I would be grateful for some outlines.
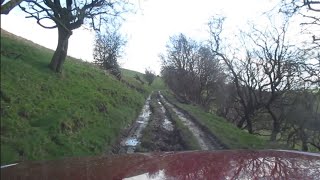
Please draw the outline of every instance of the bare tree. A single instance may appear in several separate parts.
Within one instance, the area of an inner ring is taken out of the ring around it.
[[[221,97],[224,92],[221,92],[220,89],[222,89],[225,84],[226,74],[225,76],[224,70],[220,62],[215,56],[208,45],[201,45],[197,52],[195,69],[197,81],[199,81],[199,87],[198,91],[199,101],[203,107],[207,110],[209,110],[212,103],[218,104],[214,102],[216,102],[217,101],[222,101]]]
[[[253,133],[252,119],[256,112],[260,107],[258,99],[258,95],[256,94],[256,90],[258,87],[258,82],[261,81],[259,74],[260,69],[258,65],[254,62],[252,58],[252,54],[247,50],[245,55],[242,57],[231,56],[224,52],[222,45],[223,41],[221,35],[223,29],[224,17],[215,17],[210,20],[209,25],[210,32],[211,38],[210,42],[212,51],[214,54],[224,62],[230,75],[233,84],[236,90],[236,95],[235,99],[234,99],[239,106],[240,109],[239,114],[240,119],[237,124],[238,128],[242,128],[245,122],[249,133]]]
[[[121,12],[122,13],[126,11],[126,7],[128,3],[124,0],[118,0],[120,1],[112,0],[92,0],[88,1],[68,0],[64,1],[60,0],[29,0],[24,2],[19,5],[22,10],[28,14],[27,18],[32,18],[36,19],[37,23],[42,27],[50,29],[57,28],[58,30],[58,44],[49,66],[53,71],[57,72],[61,72],[63,64],[67,54],[69,37],[72,35],[72,30],[79,28],[83,24],[87,22],[96,30],[100,29],[101,25],[110,23],[119,17]]]
[[[302,9],[304,8],[310,11],[316,12],[320,12],[320,1],[318,0],[282,0],[282,9],[279,9],[283,12],[291,14],[297,13]]]
[[[303,52],[299,51],[299,49],[289,43],[287,39],[288,21],[284,20],[282,24],[278,26],[271,24],[269,29],[263,30],[253,27],[253,32],[248,35],[254,45],[253,51],[255,58],[257,58],[259,64],[262,68],[262,72],[260,76],[264,77],[264,80],[259,82],[259,92],[266,92],[264,96],[261,98],[261,102],[273,120],[273,127],[270,139],[274,142],[278,134],[281,130],[281,123],[283,120],[283,116],[281,112],[281,106],[291,105],[290,104],[291,103],[284,100],[285,94],[298,86],[297,78],[301,73],[301,64],[304,64]],[[287,102],[288,104],[282,104]]]
[[[163,62],[164,65],[171,65],[177,68],[178,70],[193,71],[194,66],[195,62],[195,56],[197,49],[197,43],[193,40],[189,38],[188,38],[183,34],[179,34],[178,36],[174,36],[170,37],[170,39],[167,45],[167,57],[164,57]]]
[[[306,60],[305,62],[301,64],[301,72],[303,72],[299,77],[304,83],[304,87],[307,88],[313,88],[320,87],[320,46],[317,48],[315,48],[310,51],[308,50],[303,50],[306,52],[306,56],[304,57]]]
[[[302,71],[308,75],[299,77],[305,82],[312,85],[316,84],[320,87],[320,52],[319,54],[320,48],[320,35],[316,33],[320,27],[320,0],[282,0],[280,6],[280,12],[283,12],[287,17],[298,16],[301,20],[300,16],[303,19],[300,25],[304,28],[301,31],[302,34],[312,34],[312,42],[308,41],[302,42],[304,43],[300,48],[299,46],[299,51],[305,53],[305,59],[310,59],[302,65]]]
[[[146,68],[144,77],[148,83],[149,87],[151,85],[156,77],[155,73],[151,70],[149,69],[147,69]]]
[[[309,30],[310,26],[319,27],[320,25],[320,1],[318,0],[282,0],[280,11],[284,13],[288,16],[298,15],[303,17],[304,19],[305,17],[305,21],[300,24],[304,26],[309,26],[308,28]],[[320,46],[318,42],[320,41],[319,33],[318,35],[313,34],[312,36],[313,42]]]
[[[182,34],[177,35],[179,36],[172,36],[169,41],[167,45],[167,50],[166,55],[162,55],[161,58],[162,59],[163,77],[166,77],[165,81],[167,82],[169,87],[179,96],[187,100],[194,100],[199,96],[191,96],[191,94],[198,93],[194,91],[196,91],[198,86],[198,80],[197,82],[194,75],[195,73],[196,57],[198,46],[196,42]]]
[[[95,61],[93,61],[104,69],[109,71],[119,79],[121,78],[121,74],[119,65],[117,59],[122,56],[121,55],[123,48],[126,43],[126,40],[118,33],[116,28],[112,30],[108,29],[110,30],[106,30],[106,32],[102,33],[101,32],[97,33],[94,47],[93,56]]]

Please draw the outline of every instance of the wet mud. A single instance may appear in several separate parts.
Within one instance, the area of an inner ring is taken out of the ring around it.
[[[192,117],[188,113],[184,112],[176,106],[168,101],[160,92],[153,92],[146,101],[139,116],[130,128],[129,127],[125,133],[124,132],[113,149],[113,153],[123,153],[146,152],[169,151],[181,151],[188,150],[186,146],[187,142],[184,142],[183,138],[179,130],[176,126],[174,121],[169,117],[173,117],[169,113],[166,108],[171,108],[170,112],[176,114],[183,125],[187,127],[196,139],[202,151],[203,150],[208,150],[223,149],[225,148],[215,141],[217,139]]]
[[[114,153],[131,153],[135,152],[136,148],[140,143],[140,140],[142,136],[142,132],[147,126],[150,119],[151,112],[150,110],[150,106],[151,96],[149,96],[146,101],[138,118],[137,119],[128,131],[121,137],[120,144],[115,148],[113,149]]]
[[[146,129],[144,130],[143,135],[141,142],[138,147],[138,152],[143,152],[166,151],[180,151],[185,150],[184,143],[174,123],[167,114],[166,110],[160,101],[160,96],[156,92],[151,95],[151,105],[150,103],[152,113],[149,123]]]
[[[187,126],[189,130],[193,133],[194,136],[197,140],[201,148],[201,150],[212,150],[229,149],[227,145],[225,144],[212,133],[209,129],[209,128],[202,124],[199,119],[198,119],[193,116],[188,112],[180,108],[174,104],[172,103],[159,92],[158,92],[162,102],[164,103],[176,113],[181,121],[182,122],[183,122],[185,126]]]

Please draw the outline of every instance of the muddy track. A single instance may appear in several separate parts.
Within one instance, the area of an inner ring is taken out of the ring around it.
[[[131,126],[131,127],[124,131],[121,136],[115,144],[112,149],[112,153],[118,154],[125,153],[142,152],[165,151],[181,151],[186,149],[178,132],[178,131],[167,114],[166,110],[161,103],[159,95],[156,93],[152,93],[148,98],[139,116],[135,122]]]
[[[207,127],[203,125],[195,118],[185,111],[169,101],[159,92],[153,92],[148,98],[137,120],[127,129],[121,135],[113,147],[112,152],[116,154],[121,153],[146,152],[159,151],[177,151],[188,150],[188,144],[178,128],[176,126],[176,122],[171,117],[173,115],[168,112],[174,113],[182,124],[189,129],[199,145],[201,150],[208,150],[227,149],[227,147],[212,134]],[[170,107],[170,111],[166,109]]]
[[[186,149],[182,138],[179,133],[179,131],[174,122],[167,114],[166,110],[160,101],[160,97],[157,93],[153,93],[151,96],[150,108],[152,113],[150,117],[149,123],[143,131],[143,135],[137,148],[137,152],[144,152],[165,151],[181,151]]]
[[[171,102],[167,101],[169,100],[163,96],[159,90],[159,94],[163,103],[164,103],[173,110],[180,119],[189,129],[197,139],[200,146],[202,150],[211,150],[228,149],[228,147],[217,138],[207,127],[200,123],[200,121],[198,120],[189,113],[186,111],[180,108]]]
[[[145,129],[148,124],[149,119],[151,114],[150,107],[151,96],[149,96],[146,101],[136,121],[128,128],[124,130],[118,139],[113,146],[111,150],[111,152],[106,152],[108,153],[117,154],[128,153],[132,153],[136,151],[137,146],[139,143],[139,139],[141,138],[143,129]]]

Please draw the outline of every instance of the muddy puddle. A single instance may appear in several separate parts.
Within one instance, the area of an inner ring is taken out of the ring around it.
[[[126,136],[124,136],[120,142],[119,151],[117,149],[117,153],[151,152],[154,151],[180,151],[186,148],[180,135],[171,119],[170,115],[168,113],[166,108],[170,108],[178,117],[183,125],[187,127],[191,132],[199,143],[201,150],[206,150],[219,149],[218,146],[213,143],[211,137],[207,136],[206,132],[197,125],[195,121],[181,110],[176,107],[172,104],[166,100],[160,92],[157,93],[155,92],[148,97],[145,103],[139,116],[131,127]]]
[[[139,116],[129,132],[127,137],[122,140],[120,146],[121,144],[121,151],[123,151],[127,153],[133,153],[140,142],[140,137],[141,139],[143,129],[146,127],[149,121],[151,113],[150,108],[150,100],[151,100],[150,96],[149,96],[146,101]]]
[[[205,150],[216,149],[210,145],[211,144],[207,142],[205,133],[191,120],[182,112],[173,106],[173,105],[166,101],[166,100],[160,92],[158,92],[160,97],[164,103],[174,111],[184,125],[189,128],[189,129],[193,134],[197,140],[200,146],[201,150]]]
[[[165,129],[169,131],[173,131],[174,129],[174,127],[172,123],[169,119],[167,115],[166,114],[166,110],[162,103],[161,104],[160,100],[158,100],[158,103],[161,109],[163,114],[164,114],[164,118],[162,124],[162,125]]]

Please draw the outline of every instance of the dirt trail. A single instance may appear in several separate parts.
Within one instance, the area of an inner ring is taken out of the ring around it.
[[[172,120],[167,116],[169,112],[176,114],[183,125],[186,126],[197,140],[201,150],[209,150],[224,149],[224,148],[214,135],[186,112],[180,109],[176,106],[167,101],[159,91],[151,94],[148,98],[139,116],[136,121],[121,139],[119,147],[115,153],[149,152],[154,151],[177,151],[186,150],[186,142],[183,142],[183,138]],[[166,108],[173,109],[168,112]]]
[[[119,153],[133,153],[136,149],[137,145],[141,142],[140,141],[142,134],[143,129],[147,126],[149,121],[151,112],[150,109],[150,103],[151,97],[149,96],[146,101],[140,114],[136,121],[131,127],[126,137],[124,137],[120,143],[120,146]]]
[[[150,117],[149,123],[143,132],[143,135],[141,139],[141,144],[138,145],[137,152],[142,152],[165,151],[182,151],[186,149],[184,142],[180,133],[175,124],[169,116],[164,106],[160,101],[160,96],[156,93],[151,94],[151,100],[150,105],[152,113]]]
[[[169,107],[174,111],[184,125],[187,126],[197,140],[201,148],[201,150],[212,150],[223,149],[223,148],[219,142],[218,143],[216,137],[213,137],[210,133],[203,129],[203,127],[199,126],[199,123],[195,122],[196,120],[192,118],[188,115],[183,112],[167,101],[163,96],[160,91],[158,92],[160,96],[162,101]]]

